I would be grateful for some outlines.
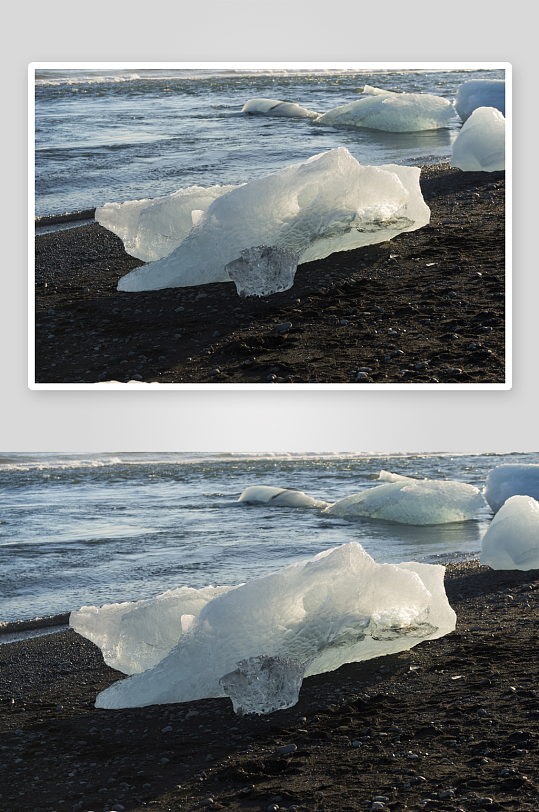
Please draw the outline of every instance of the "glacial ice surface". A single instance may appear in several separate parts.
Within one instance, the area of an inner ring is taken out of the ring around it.
[[[256,98],[248,101],[243,107],[241,112],[251,114],[258,114],[288,117],[311,118],[316,118],[319,114],[302,107],[296,103],[263,98]]]
[[[497,512],[509,497],[517,495],[522,495],[531,497],[539,502],[539,464],[504,464],[490,470],[488,474],[483,492],[486,500],[493,511]]]
[[[267,714],[279,709],[289,708],[297,703],[304,674],[308,664],[293,658],[270,657],[262,655],[239,662],[236,670],[223,676],[219,682],[225,692],[232,700],[234,712],[240,716],[252,713]]]
[[[463,125],[453,145],[452,150],[451,166],[466,171],[482,171],[491,172],[505,169],[505,119],[502,113],[491,107],[480,107],[475,110]]]
[[[277,248],[266,246],[259,246],[240,251],[240,257],[227,264],[225,268],[231,280],[235,283],[237,292],[241,297],[256,296],[265,296],[290,289],[293,285],[298,262],[301,254],[289,248]]]
[[[258,246],[292,249],[300,255],[299,264],[326,257],[332,253],[388,240],[402,232],[419,229],[429,222],[430,214],[419,187],[420,168],[391,165],[373,167],[360,165],[345,147],[338,147],[262,178],[258,178],[217,197],[199,217],[184,240],[167,256],[136,269],[119,280],[118,290],[138,291],[230,281],[226,265],[240,259],[242,251]],[[160,235],[164,230],[156,223]],[[166,210],[165,197],[162,212]]]
[[[101,606],[85,606],[71,613],[69,623],[76,632],[95,643],[101,650],[106,664],[126,674],[140,673],[155,665],[177,644],[179,639],[188,629],[205,605],[210,601],[236,587],[218,587],[208,586],[201,589],[186,587],[170,590],[153,599]]]
[[[294,507],[326,507],[329,503],[324,501],[315,499],[298,490],[281,488],[269,486],[250,486],[243,491],[238,500],[240,502],[244,502],[252,504],[261,503],[268,503],[285,506]]]
[[[435,525],[472,519],[485,504],[483,496],[478,489],[468,484],[452,481],[421,480],[406,479],[390,482],[342,499],[325,509],[324,513],[346,517],[358,516],[413,525]]]
[[[489,566],[495,570],[524,570],[539,569],[539,502],[529,496],[517,495],[509,498],[495,515],[482,541],[480,563]]]
[[[448,602],[444,587],[444,566],[408,562],[399,565],[377,564],[356,541],[318,554],[312,558],[232,589],[207,603],[185,632],[180,634],[177,645],[159,663],[148,670],[115,683],[97,696],[96,708],[120,708],[189,701],[226,695],[219,681],[236,669],[239,662],[263,655],[307,663],[306,676],[333,670],[348,662],[363,660],[411,648],[422,640],[438,638],[454,630],[456,617]],[[154,621],[157,625],[161,622],[157,611]]]
[[[447,100],[441,97],[427,94],[414,94],[386,92],[368,87],[369,96],[330,110],[316,119],[316,124],[341,125],[368,128],[390,132],[413,132],[447,127],[449,120],[456,114],[453,105]]]
[[[378,478],[381,481],[389,482],[412,481],[417,481],[414,478],[401,475],[387,471],[381,470]]]
[[[166,197],[125,202],[121,204],[113,201],[96,208],[95,219],[104,227],[121,238],[127,253],[146,262],[153,262],[169,254],[179,246],[215,199],[237,188],[237,186],[216,186],[208,188],[195,186],[179,190]]]
[[[466,121],[475,110],[480,107],[491,107],[500,111],[505,117],[505,81],[501,80],[470,80],[460,85],[458,89],[455,104],[455,109],[462,120]]]

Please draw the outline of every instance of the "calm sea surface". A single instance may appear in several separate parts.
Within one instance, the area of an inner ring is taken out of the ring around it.
[[[375,486],[381,470],[423,478],[461,481],[482,488],[489,470],[504,463],[539,463],[539,454],[390,455],[337,453],[317,454],[136,454],[132,453],[0,455],[0,622],[71,611],[83,605],[143,599],[180,586],[234,585],[274,571],[319,552],[352,541],[358,541],[377,562],[397,563],[408,560],[442,561],[461,556],[477,556],[492,514],[486,506],[474,520],[442,526],[416,527],[362,519],[348,520],[323,514],[320,509],[237,503],[242,490],[255,484],[300,489],[329,503]]]
[[[318,114],[359,99],[358,90],[365,85],[397,91],[433,94],[454,101],[459,84],[472,79],[505,79],[503,70],[300,70],[227,71],[219,70],[154,69],[136,70],[36,69],[35,84],[35,216],[75,211],[105,204],[167,195],[180,188],[243,183],[342,145],[362,164],[424,164],[448,160],[462,121],[456,115],[447,128],[416,133],[395,134],[356,128],[337,128],[303,119],[241,114],[242,106],[252,98],[266,98],[294,102]]]

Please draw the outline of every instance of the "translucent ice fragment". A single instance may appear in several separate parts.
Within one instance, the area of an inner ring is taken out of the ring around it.
[[[519,495],[510,497],[495,515],[482,541],[482,546],[480,562],[496,570],[526,570],[539,569],[539,502],[528,496]]]
[[[187,632],[204,606],[214,598],[236,587],[218,587],[208,586],[200,589],[185,587],[168,591],[152,599],[126,603],[98,606],[85,606],[71,613],[69,624],[76,632],[90,640],[101,648],[105,662],[113,668],[127,674],[140,673],[157,664],[178,642],[181,636]]]
[[[358,516],[413,525],[431,525],[462,521],[473,518],[484,505],[484,499],[479,490],[471,485],[450,481],[420,480],[405,479],[378,486],[342,499],[325,509],[324,513],[340,516]]]
[[[242,108],[242,113],[288,117],[311,118],[316,118],[318,113],[306,109],[296,103],[262,98],[256,98],[248,101]]]
[[[493,108],[482,107],[476,109],[463,125],[452,147],[451,165],[465,171],[497,171],[505,169],[505,119],[502,113]]]
[[[95,219],[104,227],[119,236],[127,253],[146,262],[152,262],[170,254],[187,236],[194,225],[198,223],[209,206],[217,198],[238,187],[229,185],[206,188],[196,186],[178,190],[167,197],[124,202],[122,204],[110,202],[101,207],[96,208]]]
[[[368,97],[334,108],[316,119],[316,124],[325,124],[369,128],[389,132],[413,132],[447,127],[449,120],[455,115],[455,110],[449,101],[441,97],[427,94],[402,94],[380,91],[374,88],[368,88]]]
[[[521,495],[530,496],[539,502],[539,464],[504,464],[489,471],[484,490],[484,497],[493,511],[497,512],[510,496]]]
[[[231,280],[235,282],[237,291],[241,297],[256,296],[265,296],[290,289],[293,285],[299,258],[302,254],[289,248],[278,248],[261,245],[240,251],[240,257],[224,266]]]
[[[268,486],[250,486],[242,492],[238,501],[252,504],[259,503],[269,503],[293,507],[325,507],[329,504],[324,501],[315,499],[298,490],[280,488]]]
[[[239,716],[255,713],[260,715],[291,707],[297,703],[304,674],[309,663],[303,663],[293,658],[269,657],[265,655],[259,655],[239,662],[236,670],[223,676],[219,681],[225,693],[231,698],[234,712]]]
[[[351,542],[242,585],[208,602],[168,654],[156,665],[144,672],[116,682],[98,696],[95,706],[107,708],[135,707],[161,703],[184,702],[225,695],[219,680],[237,667],[238,663],[263,653],[268,657],[310,662],[304,676],[335,670],[345,663],[363,660],[408,649],[423,640],[440,637],[455,629],[455,614],[448,602],[444,587],[444,567],[410,562],[397,565],[377,564],[357,542]],[[158,612],[153,621],[159,626]]]
[[[414,481],[413,478],[401,475],[383,470],[381,470],[379,476],[379,480],[387,482],[412,481]]]
[[[467,120],[474,110],[480,107],[488,107],[497,108],[505,117],[505,81],[501,80],[470,80],[460,85],[458,89],[455,103],[455,107],[458,114],[463,121]]]
[[[169,255],[134,270],[119,281],[118,289],[129,291],[149,290],[230,281],[227,265],[241,257],[241,252],[254,246],[271,246],[275,249],[289,249],[300,255],[299,264],[323,258],[337,251],[343,251],[388,240],[402,232],[419,229],[430,221],[430,213],[419,187],[420,168],[394,165],[375,167],[363,166],[342,146],[264,177],[256,179],[216,198],[178,246]],[[170,219],[164,198],[161,216]],[[159,218],[155,225],[159,236],[164,232]],[[188,212],[190,222],[192,209],[202,209],[198,202]]]

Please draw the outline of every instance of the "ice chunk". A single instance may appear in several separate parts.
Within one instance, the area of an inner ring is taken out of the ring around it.
[[[275,116],[309,118],[316,118],[319,114],[302,107],[296,103],[262,98],[250,99],[243,107],[241,112],[251,114],[262,114]]]
[[[179,639],[190,627],[205,605],[216,597],[236,587],[218,587],[208,586],[201,589],[186,587],[168,591],[153,599],[101,606],[85,606],[71,613],[69,624],[75,631],[101,648],[105,662],[110,666],[126,674],[140,673],[155,665],[177,644]]]
[[[295,274],[301,254],[289,248],[274,248],[266,246],[259,246],[240,251],[240,258],[228,263],[225,267],[230,279],[235,282],[238,294],[243,297],[252,296],[264,296],[289,289],[293,286]]]
[[[238,501],[250,503],[269,503],[293,507],[325,507],[329,504],[324,501],[315,499],[298,490],[280,488],[268,486],[250,486],[242,492]]]
[[[505,81],[501,80],[470,80],[460,85],[458,89],[455,104],[456,111],[462,120],[465,121],[470,117],[474,110],[480,107],[491,107],[500,111],[505,117]]]
[[[495,570],[526,570],[539,569],[539,502],[531,497],[522,495],[516,495],[509,498],[495,515],[482,541],[480,563],[489,566]]]
[[[110,202],[101,207],[96,207],[95,218],[99,224],[117,235],[123,242],[127,253],[146,262],[152,262],[170,254],[187,237],[193,226],[199,222],[203,214],[214,200],[238,187],[229,185],[206,188],[196,186],[179,190],[166,197],[125,202],[121,204]]]
[[[132,271],[119,281],[118,290],[132,291],[180,287],[230,280],[226,265],[240,258],[242,250],[262,245],[293,250],[301,255],[299,264],[323,258],[336,251],[343,251],[388,240],[402,232],[420,228],[429,222],[430,212],[423,199],[419,185],[420,168],[389,165],[378,167],[361,166],[345,147],[339,147],[272,174],[252,181],[216,198],[180,245],[168,256]]]
[[[452,147],[452,153],[451,166],[456,167],[464,171],[497,171],[505,169],[505,120],[503,114],[493,108],[480,107],[476,109],[467,120],[460,131]]]
[[[342,499],[325,509],[324,513],[338,516],[351,517],[356,516],[415,525],[432,525],[463,521],[473,518],[481,508],[485,506],[484,499],[479,490],[471,485],[452,481],[420,480],[409,479],[385,484]]]
[[[539,464],[503,464],[489,471],[483,492],[486,500],[493,511],[497,512],[508,498],[517,495],[530,496],[539,502]]]
[[[224,691],[232,700],[234,712],[240,716],[253,713],[267,714],[279,709],[289,708],[297,703],[304,674],[309,663],[301,663],[298,659],[290,658],[269,657],[263,655],[238,662],[238,669],[223,676],[219,681]]]
[[[379,476],[379,480],[389,482],[411,481],[415,481],[413,478],[401,475],[383,470],[381,470]]]
[[[237,663],[260,655],[311,662],[306,671],[306,676],[336,669],[344,663],[367,659],[411,648],[422,640],[440,637],[455,629],[455,614],[448,603],[443,584],[444,567],[410,562],[401,565],[377,564],[356,541],[318,554],[308,561],[294,564],[276,573],[252,581],[209,601],[169,654],[153,668],[115,683],[97,697],[96,707],[118,708],[187,701],[225,695],[219,679],[236,668]]]
[[[391,132],[413,132],[447,127],[449,120],[456,114],[453,105],[447,100],[441,97],[427,94],[402,94],[380,91],[369,87],[369,96],[333,109],[316,119],[316,124],[327,124],[333,126],[350,126],[367,128]]]

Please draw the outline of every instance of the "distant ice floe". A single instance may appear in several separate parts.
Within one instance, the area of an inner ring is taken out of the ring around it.
[[[296,103],[269,99],[261,98],[249,100],[242,108],[241,113],[300,118],[316,118],[319,114],[302,107]]]
[[[475,110],[465,122],[453,145],[452,150],[451,166],[466,171],[484,171],[488,172],[505,170],[505,119],[502,113],[491,107],[480,107]]]
[[[329,503],[324,501],[315,499],[298,490],[280,488],[268,486],[250,486],[241,493],[238,501],[250,504],[264,503],[290,507],[326,507]]]
[[[180,228],[174,238],[182,241],[170,254],[134,270],[119,280],[118,289],[126,291],[150,290],[231,281],[226,265],[240,258],[242,251],[261,246],[291,249],[299,254],[299,264],[327,257],[333,253],[389,240],[401,232],[417,230],[429,222],[430,214],[419,187],[420,168],[392,165],[373,167],[360,165],[345,147],[338,147],[262,178],[257,179],[219,195],[202,211],[209,199],[193,198],[178,194],[160,200],[158,205],[132,206],[132,202],[101,207],[114,216],[115,233],[121,234],[128,251],[134,245],[139,255],[163,245],[163,235],[170,235],[169,222],[173,220],[180,200],[185,228],[191,227],[186,237]],[[189,207],[196,207],[195,217]]]
[[[464,521],[474,518],[479,510],[485,506],[484,498],[478,489],[468,484],[452,481],[418,480],[402,478],[383,472],[385,479],[395,476],[396,480],[347,497],[326,508],[324,512],[331,515],[346,517],[363,517],[413,525],[433,525]]]
[[[496,514],[482,540],[480,563],[489,566],[495,570],[526,570],[539,569],[539,502],[530,496],[517,495],[509,497]]]
[[[489,471],[483,492],[486,500],[493,511],[497,512],[510,497],[517,495],[522,495],[531,497],[539,502],[539,464],[503,464]]]
[[[456,616],[448,602],[444,586],[444,567],[413,562],[398,565],[377,564],[356,541],[322,552],[310,559],[229,590],[207,602],[196,616],[189,620],[185,631],[180,608],[172,618],[159,610],[161,598],[153,600],[151,616],[139,620],[130,608],[126,615],[132,617],[132,633],[145,623],[146,631],[135,638],[146,641],[149,631],[157,638],[166,635],[169,644],[177,637],[177,642],[158,664],[145,671],[115,683],[97,696],[96,708],[120,708],[189,701],[226,695],[220,679],[229,675],[244,661],[263,656],[307,665],[305,676],[335,670],[345,663],[358,661],[409,649],[423,640],[442,637],[455,629]],[[86,615],[78,617],[77,632],[89,637],[86,617],[91,620],[93,640],[106,640],[108,651],[113,651],[125,624],[123,617],[110,619],[105,612],[91,616],[86,606]],[[98,634],[99,623],[108,630],[106,634]],[[133,661],[128,667],[138,669],[140,665]],[[134,658],[137,648],[135,644],[129,658]],[[117,658],[115,667],[125,662]],[[294,668],[295,680],[299,669]]]
[[[477,108],[482,107],[490,107],[498,110],[505,116],[505,80],[470,80],[460,85],[458,89],[455,104],[455,109],[462,120],[466,121]]]
[[[327,124],[333,126],[361,127],[395,133],[423,131],[447,127],[450,119],[455,116],[455,109],[449,101],[439,96],[424,94],[397,93],[366,87],[369,96],[330,110],[316,119],[316,124]]]

